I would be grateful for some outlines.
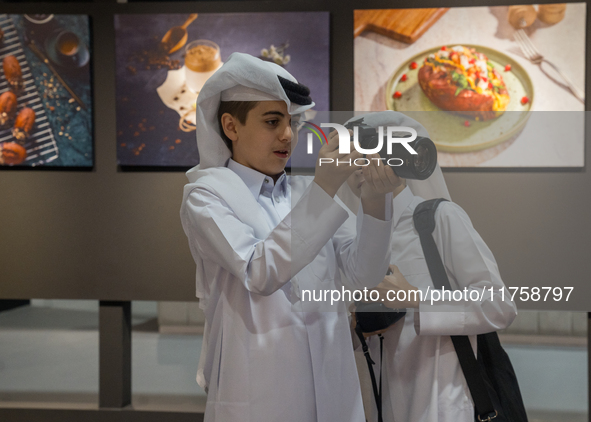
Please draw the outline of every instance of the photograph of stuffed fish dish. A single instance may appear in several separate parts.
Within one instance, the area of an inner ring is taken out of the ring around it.
[[[498,117],[506,110],[511,99],[502,76],[488,59],[486,55],[473,48],[458,46],[449,47],[443,46],[438,52],[430,54],[425,60],[418,74],[418,80],[422,90],[432,103],[441,109],[470,117],[476,120],[489,120]]]

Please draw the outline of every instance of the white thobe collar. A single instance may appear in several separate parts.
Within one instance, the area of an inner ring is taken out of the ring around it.
[[[245,166],[231,159],[229,159],[227,167],[233,171],[242,179],[257,201],[263,190],[267,190],[271,193],[276,185],[278,185],[284,195],[287,191],[287,180],[285,170],[281,175],[275,184],[273,178],[251,168]]]
[[[414,195],[407,185],[397,196],[393,198],[393,227],[396,227],[400,219],[406,210],[410,205],[414,198]]]

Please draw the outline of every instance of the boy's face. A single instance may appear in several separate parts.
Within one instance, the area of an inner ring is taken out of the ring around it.
[[[244,126],[236,119],[234,119],[234,135],[232,139],[233,149],[233,158],[236,162],[270,176],[276,176],[283,171],[292,152],[297,142],[297,136],[293,136],[291,125],[291,117],[288,112],[286,103],[282,101],[261,101],[257,106],[248,112]]]

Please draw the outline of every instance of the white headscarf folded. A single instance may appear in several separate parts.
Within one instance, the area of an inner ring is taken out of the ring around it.
[[[402,126],[411,127],[417,131],[417,135],[430,138],[429,134],[423,126],[417,121],[399,112],[389,111],[377,112],[362,115],[358,115],[348,121],[348,122],[359,119],[363,117],[366,124],[376,128],[379,126]],[[419,180],[407,179],[407,184],[415,196],[419,196],[425,199],[444,198],[451,200],[440,166],[437,164],[436,168],[431,176],[425,180]]]
[[[296,79],[288,72],[280,66],[270,62],[264,61],[247,54],[239,53],[233,53],[222,67],[213,74],[204,85],[198,96],[196,111],[196,135],[201,164],[186,173],[190,181],[194,180],[194,173],[200,169],[224,166],[232,154],[222,139],[217,116],[218,109],[221,101],[285,101],[290,115],[298,115],[313,107],[314,103],[307,105],[299,105],[291,102],[280,83],[278,75],[293,82],[297,83]]]

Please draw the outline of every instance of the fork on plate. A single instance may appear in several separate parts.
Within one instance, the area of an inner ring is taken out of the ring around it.
[[[523,29],[519,29],[515,31],[514,38],[526,58],[536,65],[541,65],[542,62],[546,62],[549,65],[561,76],[577,99],[584,103],[585,99],[584,92],[577,87],[558,67],[544,57],[537,49]]]

